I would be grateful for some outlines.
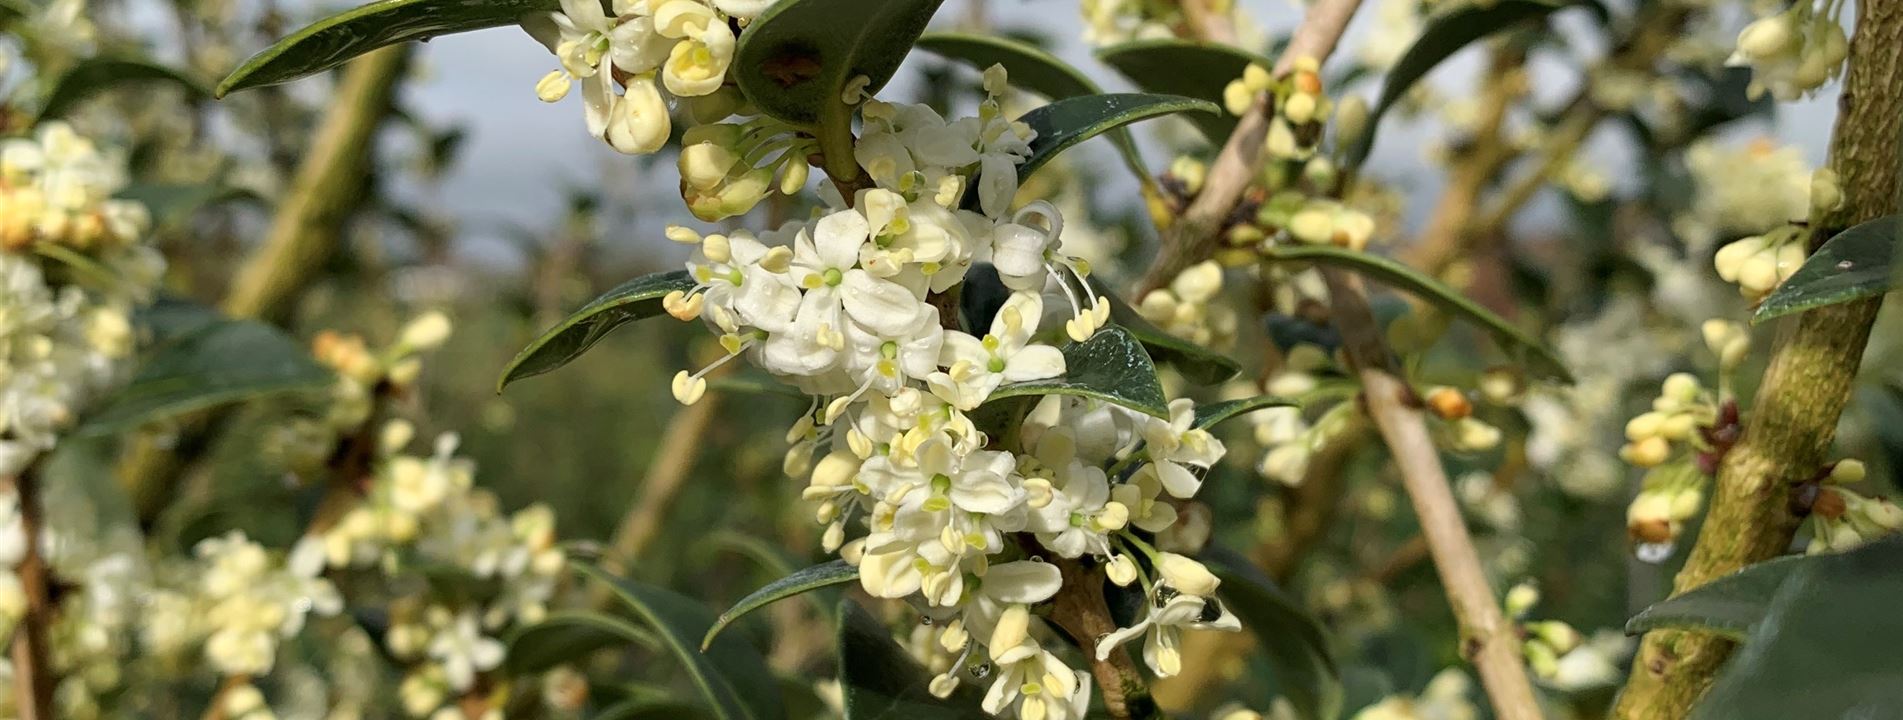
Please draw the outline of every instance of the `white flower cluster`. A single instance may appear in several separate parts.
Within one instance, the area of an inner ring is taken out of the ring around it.
[[[380,442],[384,456],[363,501],[346,512],[330,527],[307,534],[292,551],[291,565],[303,572],[325,572],[371,577],[401,595],[455,575],[473,586],[494,589],[474,594],[442,593],[427,602],[399,602],[391,607],[392,623],[383,641],[391,655],[413,665],[401,688],[405,707],[416,717],[428,716],[475,688],[478,676],[499,666],[505,653],[499,637],[509,629],[542,619],[564,569],[564,556],[555,543],[553,512],[541,504],[505,515],[492,495],[473,486],[473,463],[454,457],[456,436],[439,436],[434,455],[426,458],[400,454],[415,432],[404,421],[393,421],[384,427]],[[444,597],[458,597],[464,604],[448,605]]]
[[[1211,259],[1187,268],[1166,287],[1153,290],[1142,298],[1137,308],[1142,316],[1170,334],[1218,351],[1226,351],[1234,345],[1239,325],[1238,317],[1234,308],[1221,301],[1223,278],[1221,265]]]
[[[1801,0],[1789,8],[1751,22],[1738,35],[1735,51],[1727,61],[1727,65],[1749,67],[1754,75],[1747,89],[1750,97],[1756,99],[1768,92],[1778,101],[1792,101],[1811,94],[1842,74],[1850,44],[1840,19],[1846,3],[1841,0],[1825,0],[1821,8],[1812,0]]]
[[[49,630],[52,670],[55,677],[54,704],[58,718],[97,718],[115,693],[125,687],[126,661],[133,649],[134,631],[141,601],[150,585],[137,534],[101,526],[96,510],[81,491],[68,487],[51,487],[43,495],[43,529],[36,542],[47,563],[51,579],[62,589],[59,608]],[[10,636],[26,609],[26,593],[15,570],[23,557],[27,540],[22,528],[18,495],[9,490],[0,495],[0,577],[0,634]],[[17,717],[12,661],[0,657],[0,717]]]
[[[1105,46],[1136,40],[1173,39],[1178,37],[1178,27],[1185,25],[1188,21],[1179,5],[1173,2],[1160,3],[1149,0],[1082,0],[1081,11],[1085,22],[1083,38],[1093,46]],[[1212,0],[1206,3],[1206,12],[1227,17],[1231,25],[1240,19],[1238,5],[1234,0]]]
[[[0,142],[0,475],[16,474],[51,447],[87,405],[123,378],[124,362],[135,344],[129,315],[134,304],[148,297],[164,266],[156,252],[140,243],[149,223],[144,206],[111,198],[125,183],[123,159],[103,151],[62,123],[45,123],[34,137]]]
[[[157,589],[148,596],[141,632],[146,649],[161,656],[181,658],[199,650],[212,668],[225,676],[255,677],[269,673],[276,663],[281,641],[301,633],[309,615],[330,616],[342,611],[342,599],[335,587],[312,568],[292,566],[237,530],[201,541],[194,547],[196,562],[180,575],[178,587]]]
[[[1810,206],[1812,172],[1798,147],[1777,145],[1763,137],[1741,146],[1725,146],[1711,140],[1698,140],[1685,151],[1685,162],[1696,190],[1692,207],[1674,220],[1674,230],[1686,241],[1696,255],[1707,250],[1719,238],[1763,233],[1807,217]]]
[[[1359,711],[1352,720],[1475,720],[1480,717],[1479,711],[1469,699],[1473,683],[1460,669],[1448,668],[1436,674],[1417,697],[1390,696]]]
[[[557,55],[562,67],[539,80],[535,92],[543,101],[554,102],[568,95],[574,83],[580,82],[586,125],[590,133],[625,154],[650,154],[660,149],[670,137],[671,121],[664,93],[694,101],[695,116],[712,121],[722,119],[741,105],[737,92],[723,87],[737,45],[736,27],[763,12],[772,0],[613,0],[611,16],[594,0],[562,0],[561,11],[525,20],[523,28]]]
[[[811,476],[803,497],[817,503],[826,546],[859,566],[862,588],[877,598],[913,598],[935,621],[935,642],[954,658],[932,684],[933,692],[949,694],[974,667],[993,677],[985,708],[1005,718],[1080,719],[1088,705],[1090,676],[1068,666],[1039,639],[1043,622],[1030,608],[1055,596],[1066,582],[1055,558],[1092,558],[1121,587],[1141,582],[1153,603],[1142,620],[1097,642],[1099,656],[1136,637],[1147,637],[1143,655],[1158,674],[1175,674],[1182,663],[1177,639],[1183,627],[1234,629],[1235,622],[1212,596],[1218,580],[1191,558],[1158,551],[1134,531],[1159,532],[1176,522],[1175,509],[1162,497],[1190,498],[1202,483],[1197,474],[1221,458],[1223,445],[1194,424],[1194,408],[1187,399],[1171,403],[1167,420],[1101,402],[1057,397],[1042,399],[1014,429],[1017,448],[1004,448],[969,416],[1003,384],[1060,377],[1067,370],[1064,354],[1047,342],[1059,318],[1070,340],[1084,342],[1108,321],[1109,306],[1085,281],[1089,266],[1058,251],[1064,218],[1044,201],[1009,213],[1032,132],[1001,117],[996,98],[1004,91],[1003,70],[986,71],[987,98],[976,117],[948,121],[926,107],[869,102],[855,157],[876,186],[857,191],[850,204],[829,187],[820,216],[761,234],[707,235],[672,227],[669,237],[699,246],[688,268],[698,286],[663,298],[666,311],[682,320],[702,319],[719,333],[727,354],[707,368],[674,377],[676,399],[691,405],[705,393],[707,372],[739,355],[817,399],[789,433],[788,474]],[[991,263],[1009,293],[982,336],[948,328],[937,301],[980,262]],[[1063,296],[1068,308],[1046,314],[1046,294]],[[960,209],[968,192],[977,192],[977,210]]]

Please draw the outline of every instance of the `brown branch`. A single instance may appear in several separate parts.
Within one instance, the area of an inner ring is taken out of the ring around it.
[[[1095,659],[1095,644],[1099,638],[1118,629],[1111,617],[1103,593],[1105,575],[1100,567],[1085,568],[1079,561],[1054,559],[1062,573],[1062,587],[1053,600],[1050,619],[1074,639],[1090,662],[1092,673],[1109,715],[1117,720],[1146,720],[1159,717],[1159,712],[1143,679],[1125,648],[1119,647],[1105,660]]]
[[[1266,94],[1259,96],[1239,122],[1210,167],[1202,189],[1180,216],[1170,223],[1155,261],[1140,281],[1136,297],[1141,297],[1152,290],[1166,285],[1183,270],[1209,256],[1215,247],[1220,229],[1235,210],[1250,182],[1261,172],[1263,146],[1269,126],[1270,97]],[[1298,59],[1308,57],[1320,62],[1331,54],[1362,0],[1316,0],[1273,69],[1276,76],[1286,73]]]
[[[1365,424],[1357,414],[1352,427],[1337,433],[1310,457],[1302,482],[1284,493],[1288,509],[1284,532],[1262,543],[1254,552],[1254,561],[1279,583],[1287,584],[1294,578],[1303,561],[1323,539],[1343,505],[1341,496],[1347,477],[1344,466],[1349,457],[1361,446],[1366,434]]]
[[[1870,298],[1811,311],[1784,322],[1740,441],[1723,459],[1704,526],[1674,585],[1675,595],[1787,551],[1799,522],[1786,503],[1792,484],[1813,476],[1826,459],[1864,352],[1881,298]],[[1837,172],[1846,198],[1841,210],[1813,214],[1814,244],[1851,225],[1895,212],[1899,204],[1899,132],[1903,130],[1903,57],[1894,50],[1903,44],[1903,0],[1871,0],[1858,4],[1855,34],[1832,140],[1829,166]],[[1708,687],[1734,645],[1712,635],[1683,631],[1654,631],[1645,636],[1630,678],[1615,710],[1615,718],[1684,717]]]
[[[1520,654],[1519,640],[1505,617],[1487,579],[1440,460],[1413,390],[1390,368],[1389,355],[1358,279],[1333,269],[1324,269],[1336,324],[1343,337],[1343,350],[1351,367],[1361,381],[1366,409],[1387,445],[1410,498],[1451,607],[1462,631],[1461,654],[1476,666],[1497,718],[1523,720],[1542,717]]]
[[[20,720],[54,720],[54,693],[57,681],[51,660],[50,631],[54,612],[50,571],[40,543],[44,528],[43,502],[39,492],[36,462],[7,480],[16,494],[24,543],[24,553],[16,571],[26,598],[25,611],[18,622],[12,640],[12,655],[16,711]]]
[[[1458,144],[1446,186],[1416,241],[1400,254],[1402,261],[1431,275],[1439,276],[1454,259],[1461,256],[1482,193],[1516,155],[1502,134],[1507,112],[1514,101],[1523,95],[1523,87],[1515,80],[1526,61],[1525,51],[1497,40],[1492,44],[1488,66],[1483,76],[1480,120],[1471,137]]]

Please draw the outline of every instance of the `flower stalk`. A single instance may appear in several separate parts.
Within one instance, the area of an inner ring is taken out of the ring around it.
[[[50,653],[50,631],[53,620],[53,604],[48,566],[40,540],[43,534],[43,503],[38,484],[38,462],[7,480],[16,494],[23,542],[23,553],[16,571],[26,600],[25,608],[13,637],[11,652],[15,689],[14,693],[20,720],[51,720],[54,716],[54,692],[57,680]]]

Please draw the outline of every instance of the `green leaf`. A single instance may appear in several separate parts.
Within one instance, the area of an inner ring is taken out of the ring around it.
[[[79,61],[56,81],[42,103],[39,118],[43,120],[63,117],[86,99],[117,86],[150,86],[154,84],[170,84],[181,88],[191,100],[209,96],[209,90],[199,81],[176,69],[139,59],[127,58],[95,57]]]
[[[549,613],[541,622],[518,630],[510,640],[506,663],[512,674],[531,674],[543,672],[558,665],[579,662],[596,651],[630,644],[659,649],[659,641],[652,633],[622,618],[587,610],[563,610]]]
[[[262,198],[249,190],[215,183],[191,184],[135,184],[127,186],[114,196],[120,199],[136,201],[146,206],[157,225],[164,227],[181,225],[203,208],[228,202],[242,200],[262,203]]]
[[[1903,623],[1897,622],[1896,599],[1903,596],[1903,538],[1892,536],[1844,553],[1813,556],[1795,560],[1789,576],[1772,597],[1763,617],[1752,629],[1691,716],[1693,720],[1783,720],[1789,718],[1862,718],[1893,717],[1903,702],[1903,652]]]
[[[1341,268],[1371,276],[1384,283],[1416,295],[1456,316],[1464,317],[1482,326],[1503,349],[1523,362],[1532,370],[1548,378],[1570,383],[1572,376],[1554,352],[1542,342],[1442,283],[1392,259],[1377,255],[1333,246],[1315,245],[1277,245],[1264,250],[1269,260],[1285,262],[1306,262]]]
[[[1201,429],[1207,429],[1230,419],[1258,410],[1273,407],[1287,407],[1299,405],[1295,401],[1275,396],[1261,395],[1254,397],[1204,405],[1197,407],[1193,427]]]
[[[219,320],[154,349],[143,362],[131,383],[94,411],[77,433],[90,436],[113,433],[166,417],[228,403],[293,392],[318,392],[327,389],[336,379],[331,372],[313,361],[300,343],[272,326],[249,320]]]
[[[765,115],[800,127],[816,127],[824,116],[850,117],[842,97],[847,85],[862,75],[870,80],[864,91],[875,94],[892,76],[943,0],[780,0],[748,25],[739,37],[731,73],[741,92]]]
[[[629,281],[605,293],[565,318],[526,347],[509,363],[497,385],[497,393],[514,381],[555,370],[579,357],[609,333],[625,323],[663,314],[661,301],[668,293],[677,290],[685,292],[695,287],[695,283],[685,270],[643,276]]]
[[[218,85],[214,95],[220,98],[237,91],[291,81],[327,70],[382,47],[413,40],[425,40],[444,35],[516,24],[525,16],[560,10],[558,0],[378,0],[326,18],[301,29],[246,60]]]
[[[714,622],[713,613],[696,601],[667,590],[616,577],[590,564],[574,561],[573,566],[584,576],[610,586],[624,609],[654,630],[662,642],[691,678],[720,720],[776,720],[783,717],[777,702],[779,695],[775,679],[758,652],[739,639],[730,637],[715,642],[704,652],[694,643]]]
[[[605,708],[596,714],[589,716],[590,720],[697,720],[707,716],[699,706],[663,698],[630,698],[616,703]]]
[[[1649,606],[1630,619],[1625,627],[1626,634],[1635,635],[1661,628],[1702,630],[1741,641],[1752,627],[1762,620],[1772,597],[1778,589],[1802,565],[1803,557],[1784,557],[1757,564]]]
[[[1204,559],[1216,565],[1213,569],[1222,582],[1218,594],[1246,628],[1256,636],[1276,672],[1276,678],[1283,694],[1304,718],[1331,720],[1341,715],[1344,695],[1339,667],[1330,651],[1319,623],[1297,603],[1245,559],[1220,548],[1205,552]]]
[[[1167,401],[1150,358],[1135,338],[1127,331],[1115,325],[1103,328],[1083,343],[1070,343],[1061,349],[1066,362],[1066,374],[1059,378],[1008,384],[998,388],[990,395],[986,404],[1011,398],[1050,395],[1067,395],[1100,400],[1160,418],[1168,418]]]
[[[1370,152],[1381,117],[1438,64],[1475,41],[1521,22],[1543,17],[1571,4],[1560,0],[1501,0],[1494,3],[1465,6],[1432,19],[1420,35],[1389,71],[1379,96],[1371,111],[1361,138],[1348,150],[1343,166],[1357,169]]]
[[[1884,294],[1891,290],[1894,253],[1898,242],[1903,239],[1903,216],[1889,215],[1854,226],[1832,237],[1807,259],[1799,269],[1775,289],[1762,303],[1753,317],[1754,323],[1816,308]]]
[[[844,720],[990,720],[991,716],[981,710],[982,692],[971,683],[962,683],[950,698],[940,699],[930,694],[929,685],[932,676],[892,639],[890,630],[850,599],[839,602],[839,678],[844,704]]]
[[[1102,89],[1074,66],[1029,43],[1005,37],[952,32],[933,32],[920,37],[916,47],[982,71],[995,64],[1005,66],[1012,86],[1035,92],[1053,101],[1072,97],[1101,94]],[[1112,139],[1130,169],[1140,178],[1148,178],[1150,174],[1127,127],[1111,130]]]
[[[1097,49],[1096,54],[1101,61],[1115,69],[1143,91],[1178,95],[1205,100],[1221,106],[1226,86],[1243,75],[1245,68],[1253,62],[1266,69],[1274,67],[1275,61],[1226,44],[1195,42],[1173,39],[1155,39],[1126,42]],[[1224,112],[1195,115],[1190,118],[1210,143],[1219,146],[1225,143],[1241,118]]]
[[[1228,357],[1207,348],[1172,335],[1154,325],[1114,293],[1105,289],[1093,280],[1090,287],[1109,302],[1111,309],[1111,323],[1128,331],[1139,340],[1156,362],[1170,364],[1189,381],[1201,385],[1215,385],[1226,381],[1240,373],[1240,366]]]
[[[1211,102],[1178,96],[1135,93],[1117,93],[1073,97],[1055,101],[1026,113],[1020,119],[1036,131],[1037,135],[1030,144],[1031,156],[1019,168],[1020,179],[1028,178],[1057,155],[1075,145],[1103,133],[1143,120],[1183,112],[1218,113],[1220,108]]]
[[[859,578],[859,569],[843,560],[835,560],[801,569],[777,580],[747,595],[718,617],[703,639],[701,647],[705,650],[723,630],[739,619],[754,611],[781,600],[825,588],[853,582]]]

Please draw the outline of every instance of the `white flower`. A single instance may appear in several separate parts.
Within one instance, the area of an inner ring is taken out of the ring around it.
[[[1154,594],[1145,617],[1132,626],[1114,631],[1098,640],[1094,654],[1099,661],[1106,660],[1117,647],[1140,636],[1146,636],[1142,655],[1146,663],[1159,677],[1173,677],[1182,669],[1181,634],[1184,629],[1231,631],[1240,629],[1240,622],[1215,598],[1183,593],[1158,592]]]
[[[982,703],[985,711],[1002,718],[1017,718],[1021,720],[1077,720],[1083,718],[1089,705],[1091,683],[1089,674],[1068,668],[1055,654],[1035,648],[1025,658],[1001,666]]]
[[[947,332],[939,363],[948,370],[933,374],[927,380],[934,394],[962,410],[973,410],[1003,383],[1028,381],[1056,377],[1065,373],[1065,359],[1057,348],[1030,342],[1042,313],[1042,299],[1034,293],[1014,293],[1003,305],[991,324],[990,332],[981,339],[958,331]]]
[[[1194,403],[1186,398],[1170,402],[1170,417],[1167,421],[1145,416],[1141,430],[1147,451],[1164,489],[1176,498],[1194,497],[1202,482],[1190,468],[1206,469],[1219,460],[1225,452],[1223,444],[1205,430],[1193,427],[1195,419]]]
[[[736,40],[731,31],[724,23],[710,22],[695,33],[673,47],[661,75],[668,90],[675,95],[686,97],[706,95],[715,91],[723,84],[728,66],[732,59]]]
[[[500,641],[484,635],[474,614],[469,611],[456,616],[450,625],[440,628],[428,648],[429,656],[441,664],[449,686],[459,692],[467,690],[473,685],[476,674],[498,668],[506,653],[506,646]]]

